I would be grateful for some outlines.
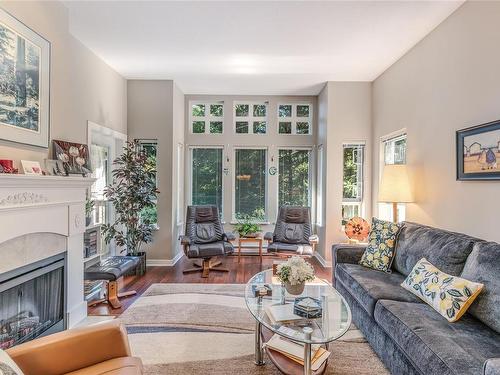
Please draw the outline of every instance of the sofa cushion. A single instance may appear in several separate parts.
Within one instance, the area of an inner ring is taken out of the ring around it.
[[[466,262],[461,277],[484,284],[485,286],[483,291],[469,309],[470,314],[480,320],[498,333],[500,333],[500,244],[491,242],[479,242],[474,245],[473,250]]]
[[[394,223],[373,218],[372,221],[372,227],[368,239],[368,245],[359,263],[364,266],[381,271],[390,272],[391,265],[394,257],[394,250],[397,236],[400,229],[400,225]]]
[[[420,369],[423,374],[481,374],[484,362],[488,359],[500,356],[500,335],[473,317],[467,314],[459,322],[451,323],[444,319],[428,305],[396,301],[380,300],[376,305],[374,317],[376,321],[382,328],[398,345],[412,361],[415,366]]]
[[[68,373],[67,375],[136,375],[141,375],[143,367],[140,359],[135,357],[121,357],[112,359],[96,364],[92,366]]]
[[[355,264],[337,264],[335,273],[336,283],[340,282],[359,303],[366,311],[369,315],[373,317],[376,302],[380,299],[389,299],[419,303],[419,298],[403,289],[400,285],[404,280],[404,276],[394,272],[390,274],[374,270]]]
[[[10,358],[10,357],[4,350],[0,349],[0,374],[15,375],[23,375],[23,373],[16,363]]]
[[[425,258],[443,272],[456,276],[460,276],[467,258],[472,250],[474,243],[479,240],[464,234],[455,233],[410,222],[405,222],[398,236],[395,258],[393,264],[393,268],[401,274],[408,275],[419,260]]]
[[[405,289],[414,294],[432,307],[445,318],[450,322],[454,322],[460,319],[481,292],[484,286],[482,283],[478,283],[442,272],[423,257],[415,266],[412,271],[401,285]]]

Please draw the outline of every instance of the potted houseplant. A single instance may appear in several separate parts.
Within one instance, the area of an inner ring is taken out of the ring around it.
[[[311,281],[315,278],[313,266],[302,258],[294,255],[285,262],[278,265],[277,268],[276,275],[283,284],[288,292],[293,295],[300,295],[304,290],[306,280],[307,281]]]
[[[128,255],[141,257],[141,261],[136,270],[136,274],[143,275],[146,271],[146,253],[141,250],[141,246],[152,241],[154,228],[149,215],[141,214],[146,210],[155,206],[158,192],[156,185],[156,164],[154,158],[149,158],[145,152],[139,148],[139,142],[136,140],[132,142],[126,142],[121,156],[114,160],[113,164],[115,168],[112,173],[113,179],[112,183],[106,187],[104,194],[113,205],[115,210],[115,219],[113,223],[103,225],[102,230],[107,244],[114,240],[118,246],[124,247]]]
[[[237,223],[234,228],[241,238],[242,237],[253,238],[257,236],[261,230],[261,226],[257,222],[263,220],[264,216],[263,210],[257,210],[252,214],[236,214]]]

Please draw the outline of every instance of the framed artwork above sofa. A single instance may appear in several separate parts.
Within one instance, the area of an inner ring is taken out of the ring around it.
[[[457,170],[457,180],[500,180],[500,120],[464,129],[457,131],[456,136]]]

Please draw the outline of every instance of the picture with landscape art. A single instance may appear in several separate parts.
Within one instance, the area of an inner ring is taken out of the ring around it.
[[[44,147],[48,147],[49,109],[49,54],[50,46],[48,42],[4,11],[0,10],[0,135],[2,139]]]

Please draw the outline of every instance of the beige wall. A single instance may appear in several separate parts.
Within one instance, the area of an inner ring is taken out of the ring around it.
[[[486,239],[500,241],[500,233],[498,229],[500,182],[467,182],[456,181],[456,167],[455,130],[499,119],[500,115],[500,34],[498,27],[500,20],[500,2],[467,2],[375,81],[373,93],[374,151],[373,199],[375,213],[378,190],[379,168],[379,139],[384,135],[405,127],[408,133],[408,163],[413,169],[416,203],[408,205],[407,219],[452,230],[463,232]]]
[[[42,2],[0,1],[0,7],[2,8],[48,40],[51,44],[51,57],[50,138],[86,143],[87,139],[87,120],[91,121],[124,133],[127,127],[126,108],[126,81],[118,74],[71,35],[68,30],[68,11],[61,2]],[[18,166],[21,159],[42,161],[49,156],[49,150],[0,141],[0,158],[13,159]]]
[[[320,235],[320,245],[318,250],[320,254],[329,265],[331,261],[331,248],[332,244],[345,241],[346,237],[342,229],[343,165],[343,147],[344,143],[365,142],[365,153],[363,216],[369,218],[371,214],[371,115],[372,110],[371,95],[371,82],[327,82],[318,99],[319,107],[319,115],[317,144],[323,146],[324,151],[323,180],[323,209],[322,224],[317,227]]]
[[[160,192],[158,199],[158,224],[159,228],[154,235],[154,241],[146,247],[148,254],[148,260],[150,264],[164,264],[165,260],[173,259],[178,250],[177,243],[178,230],[175,213],[177,208],[176,197],[177,188],[176,165],[177,156],[176,145],[183,142],[183,132],[184,96],[172,80],[128,80],[128,133],[129,139],[156,139],[158,143],[157,167],[158,185]]]

